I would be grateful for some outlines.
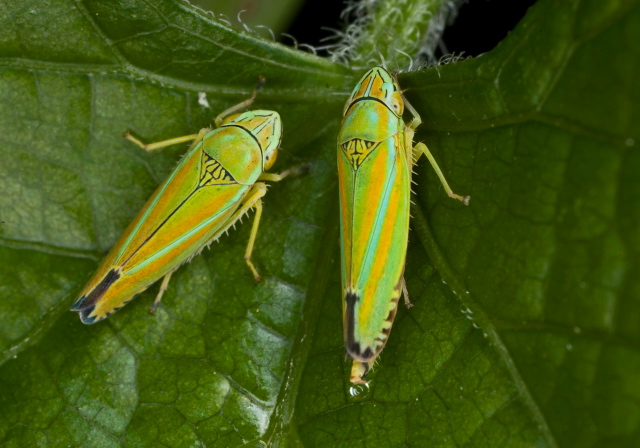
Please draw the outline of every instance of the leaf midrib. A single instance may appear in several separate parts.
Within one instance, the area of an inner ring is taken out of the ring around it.
[[[307,290],[308,291],[301,318],[301,322],[291,350],[291,354],[280,390],[268,429],[262,439],[269,446],[277,447],[288,443],[283,439],[291,432],[298,434],[292,419],[294,414],[297,395],[303,372],[312,346],[323,297],[327,288],[335,259],[333,255],[337,252],[338,244],[322,244],[317,254],[317,262]],[[338,207],[329,207],[325,220],[325,229],[320,241],[337,241],[339,236]],[[338,198],[337,183],[330,193],[333,197]],[[300,439],[296,436],[296,441]]]
[[[516,364],[493,323],[480,304],[475,301],[470,294],[466,293],[467,289],[449,264],[444,254],[437,243],[418,201],[415,197],[411,206],[412,224],[422,245],[435,266],[437,266],[437,272],[448,286],[459,303],[473,314],[473,320],[487,336],[497,351],[511,377],[525,404],[531,411],[541,433],[549,447],[554,448],[558,446],[554,436],[546,419],[517,368]]]

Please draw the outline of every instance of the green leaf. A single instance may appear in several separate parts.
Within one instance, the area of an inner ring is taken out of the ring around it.
[[[272,31],[274,35],[279,35],[286,30],[300,8],[304,2],[303,0],[280,0],[276,2],[268,0],[255,0],[249,3],[235,0],[191,0],[191,4],[213,12],[218,20],[227,21],[237,29],[244,30],[246,26],[254,32],[266,37],[270,36]]]
[[[7,1],[0,5],[0,411],[0,446],[221,446],[635,446],[640,430],[640,281],[634,273],[640,262],[640,129],[640,85],[633,76],[640,70],[640,6],[634,1],[605,2],[540,0],[511,34],[491,52],[480,57],[400,76],[400,82],[424,120],[415,139],[427,142],[455,191],[473,196],[469,208],[447,198],[427,162],[419,161],[406,277],[414,308],[400,308],[390,340],[371,375],[371,389],[365,397],[351,398],[342,342],[335,152],[342,105],[360,72],[227,28],[186,4],[173,1]],[[210,124],[219,111],[249,96],[260,74],[268,78],[255,106],[279,111],[283,118],[286,139],[276,170],[309,161],[314,171],[270,187],[253,259],[267,280],[255,286],[242,257],[251,227],[246,223],[176,272],[157,314],[147,314],[157,285],[104,322],[86,327],[67,309],[97,264],[186,149],[178,145],[148,154],[121,138],[127,128],[148,142],[188,134]],[[210,109],[198,103],[199,92],[206,92]]]

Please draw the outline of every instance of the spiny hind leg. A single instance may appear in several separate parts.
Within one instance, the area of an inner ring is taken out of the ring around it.
[[[448,196],[452,198],[456,199],[462,202],[463,204],[468,205],[470,200],[470,196],[461,196],[453,192],[445,178],[442,172],[435,159],[427,147],[424,143],[418,143],[412,148],[413,153],[413,157],[414,163],[424,154],[428,159],[439,178]]]
[[[125,138],[134,143],[143,149],[148,152],[176,144],[193,141],[191,148],[200,141],[201,141],[206,133],[211,130],[208,128],[202,128],[198,134],[193,134],[174,138],[157,142],[146,144],[136,138],[128,131],[124,134]]]
[[[251,257],[257,234],[262,213],[262,204],[261,199],[266,193],[267,185],[261,182],[254,184],[248,193],[247,198],[239,208],[227,220],[221,227],[221,230],[211,240],[217,239],[220,235],[232,226],[254,207],[256,211],[248,244],[245,253],[245,260],[253,275],[256,282],[260,282],[262,279],[252,262]]]
[[[245,251],[245,260],[247,264],[251,270],[254,276],[256,283],[261,281],[262,279],[252,262],[251,257],[257,234],[262,213],[262,201],[258,198],[254,205],[256,211],[248,244]]]
[[[149,309],[149,313],[155,313],[160,303],[165,291],[167,290],[170,279],[174,271],[171,271],[164,276],[164,277],[158,293],[153,303]]]
[[[449,197],[459,200],[467,206],[470,200],[470,196],[460,196],[453,192],[437,163],[427,147],[427,146],[422,143],[418,143],[413,147],[413,138],[416,128],[422,123],[422,119],[416,110],[407,99],[402,95],[403,101],[406,108],[413,117],[412,121],[405,127],[405,143],[408,148],[412,148],[412,154],[414,163],[424,154],[428,159],[439,178]]]

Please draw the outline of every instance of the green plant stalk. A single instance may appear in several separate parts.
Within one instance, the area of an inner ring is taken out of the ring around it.
[[[344,33],[342,45],[333,54],[339,58],[346,57],[352,67],[358,69],[381,63],[391,70],[403,70],[415,67],[418,59],[434,60],[434,51],[448,17],[455,13],[457,2],[442,0],[362,0],[346,10],[355,18]]]

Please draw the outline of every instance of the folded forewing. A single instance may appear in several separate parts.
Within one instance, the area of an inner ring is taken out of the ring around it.
[[[77,310],[84,310],[88,320],[99,320],[121,307],[137,294],[191,257],[216,235],[240,205],[250,186],[238,184],[219,162],[213,159],[196,146],[181,161],[169,178],[160,186],[128,228],[116,246],[117,250],[112,251],[74,305]]]
[[[410,187],[410,172],[402,143],[396,135],[377,144],[356,168],[343,151],[339,159],[339,170],[341,193],[341,209],[343,248],[343,316],[345,320],[345,339],[348,352],[357,358],[372,358],[382,349],[390,330],[401,290],[401,282],[404,268],[408,234]]]

